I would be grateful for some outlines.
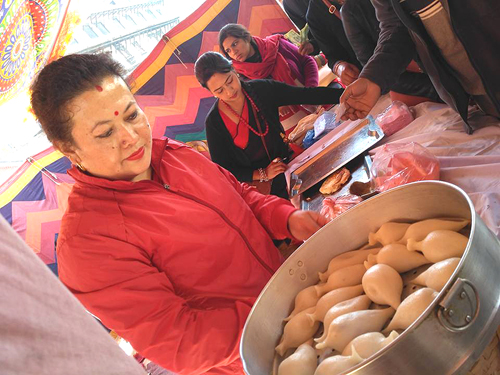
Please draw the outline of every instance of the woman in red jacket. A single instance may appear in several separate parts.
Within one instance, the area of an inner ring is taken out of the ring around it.
[[[178,374],[243,374],[239,358],[238,343],[245,320],[258,294],[283,260],[271,239],[291,237],[306,239],[326,222],[322,216],[308,211],[297,211],[286,200],[259,194],[255,189],[240,183],[228,172],[179,142],[167,139],[152,139],[149,124],[123,79],[122,68],[108,55],[69,55],[45,66],[32,87],[32,107],[48,137],[55,146],[71,159],[75,166],[68,172],[76,180],[62,222],[57,247],[60,279],[90,312],[128,341],[141,355]]]

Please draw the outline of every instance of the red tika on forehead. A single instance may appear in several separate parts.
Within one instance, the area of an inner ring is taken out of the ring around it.
[[[101,86],[97,85],[95,87],[98,92],[102,92],[103,90],[103,88]]]
[[[118,116],[119,114],[118,110],[117,112],[116,110],[114,113],[115,116]]]

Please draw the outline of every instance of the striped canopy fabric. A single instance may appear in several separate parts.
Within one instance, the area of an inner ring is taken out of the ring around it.
[[[50,148],[28,159],[0,188],[0,214],[11,224],[13,228],[39,256],[42,260],[56,272],[56,262],[55,245],[60,226],[60,221],[66,208],[71,187],[74,182],[71,177],[65,173],[71,165],[70,161],[59,152]]]
[[[205,117],[215,100],[209,92],[200,86],[194,75],[194,63],[201,54],[208,51],[218,51],[217,35],[220,29],[228,23],[240,23],[247,27],[252,35],[264,37],[276,33],[284,33],[295,28],[276,0],[207,0],[200,8],[164,36],[150,55],[130,76],[129,80],[137,101],[146,114],[152,127],[154,137],[166,136],[185,142],[206,139],[205,130]]]

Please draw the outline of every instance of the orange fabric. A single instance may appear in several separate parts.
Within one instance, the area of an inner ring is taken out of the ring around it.
[[[408,66],[407,65],[406,71],[418,73],[422,73],[422,71],[418,65],[413,59]]]
[[[390,91],[390,97],[393,102],[396,101],[400,101],[404,103],[408,106],[414,106],[421,103],[430,101],[432,100],[426,97],[408,95],[392,91]]]

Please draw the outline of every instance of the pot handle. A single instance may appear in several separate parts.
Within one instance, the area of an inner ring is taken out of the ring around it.
[[[475,320],[479,314],[480,306],[478,291],[471,281],[462,278],[458,278],[443,299],[440,301],[437,313],[437,317],[442,326],[452,332],[460,332],[466,330]]]

